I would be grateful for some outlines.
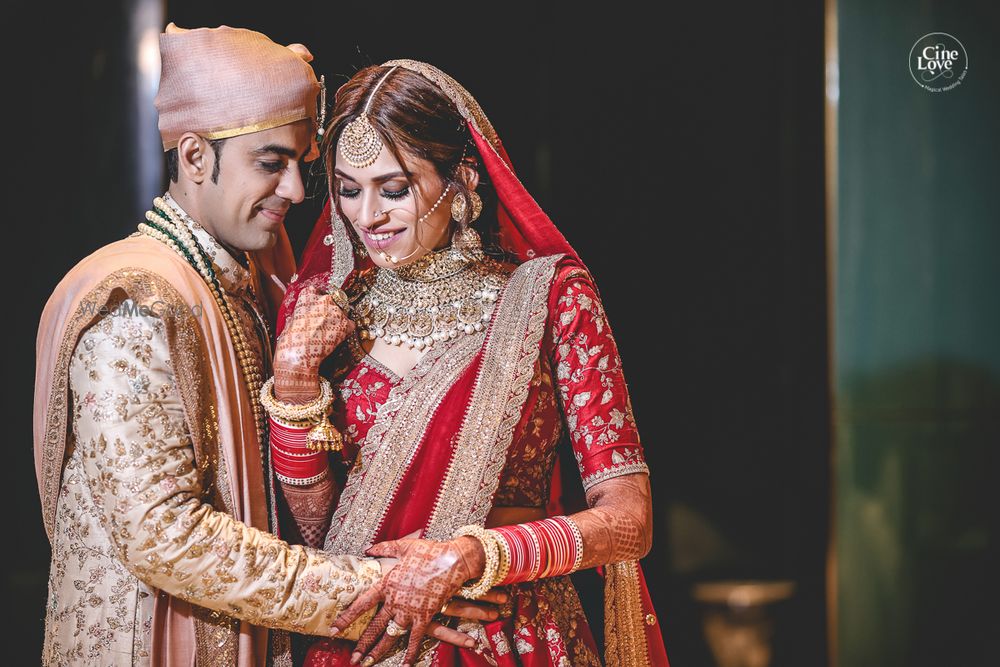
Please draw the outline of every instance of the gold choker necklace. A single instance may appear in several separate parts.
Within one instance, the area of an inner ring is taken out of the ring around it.
[[[378,268],[370,285],[352,307],[362,340],[382,339],[392,345],[405,345],[420,350],[432,347],[436,342],[452,340],[463,334],[472,334],[483,331],[491,319],[499,293],[508,274],[499,263],[485,257],[479,248],[459,250],[449,247],[428,254],[398,269]]]

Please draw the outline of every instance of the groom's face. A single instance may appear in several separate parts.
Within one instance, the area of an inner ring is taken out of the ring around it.
[[[238,251],[254,251],[271,247],[275,244],[289,207],[304,200],[304,187],[301,173],[303,161],[311,146],[312,123],[308,119],[255,133],[228,138],[219,151],[219,181],[204,180],[199,189],[201,223],[223,244]],[[208,151],[206,155],[214,161],[214,153]],[[206,170],[214,168],[212,163]]]

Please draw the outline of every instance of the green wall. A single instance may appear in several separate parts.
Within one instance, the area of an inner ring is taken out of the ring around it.
[[[836,581],[837,664],[843,667],[958,666],[988,665],[986,635],[996,633],[997,508],[997,448],[1000,443],[1000,260],[1000,18],[995,3],[837,0],[839,68],[837,203],[831,230],[833,246],[834,542]],[[960,87],[934,94],[918,87],[908,72],[909,49],[922,34],[939,31],[955,35],[968,51],[969,70]]]

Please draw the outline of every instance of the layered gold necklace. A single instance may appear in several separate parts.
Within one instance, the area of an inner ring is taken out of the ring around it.
[[[491,319],[499,293],[508,275],[501,264],[484,256],[480,247],[458,249],[450,247],[427,254],[411,263],[395,269],[378,268],[370,285],[351,306],[361,339],[374,340],[379,338],[392,345],[405,345],[420,350],[432,347],[436,343],[483,331]]]
[[[146,213],[146,221],[137,225],[140,232],[162,242],[184,258],[201,276],[206,283],[219,307],[234,344],[243,378],[247,386],[256,427],[261,461],[265,461],[263,444],[267,437],[267,419],[260,402],[260,390],[263,383],[262,372],[244,332],[238,321],[234,306],[222,286],[216,273],[211,259],[196,239],[179,213],[162,198],[157,197],[153,202],[154,208]]]

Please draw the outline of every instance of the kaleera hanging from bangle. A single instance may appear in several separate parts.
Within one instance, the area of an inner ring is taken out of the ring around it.
[[[343,449],[343,439],[341,434],[329,420],[325,415],[307,434],[306,445],[310,450],[319,451],[341,452]]]
[[[332,386],[327,379],[320,377],[320,394],[310,402],[303,404],[290,404],[279,401],[273,394],[274,376],[266,381],[260,390],[260,401],[272,419],[283,420],[301,428],[310,428],[306,438],[306,446],[313,451],[342,451],[343,445],[342,436],[329,421],[328,416],[333,400]]]

